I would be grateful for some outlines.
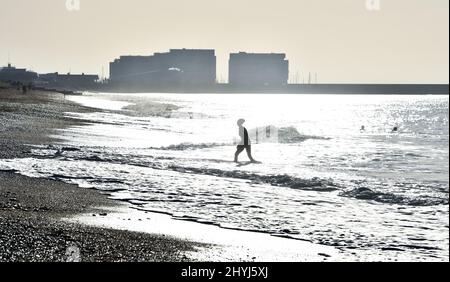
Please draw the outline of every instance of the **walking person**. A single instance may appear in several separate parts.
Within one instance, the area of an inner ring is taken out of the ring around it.
[[[237,149],[235,153],[234,162],[238,163],[238,157],[241,152],[245,149],[247,153],[248,157],[252,163],[256,163],[257,161],[252,157],[251,150],[251,143],[249,138],[247,129],[242,125],[246,122],[245,121],[244,119],[240,119],[236,122],[239,128],[239,135],[241,139],[238,145],[237,144]]]

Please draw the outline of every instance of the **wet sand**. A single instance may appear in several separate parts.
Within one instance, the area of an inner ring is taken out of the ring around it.
[[[190,261],[185,252],[194,251],[196,246],[205,245],[177,239],[167,236],[94,227],[64,221],[60,219],[87,213],[94,217],[102,217],[108,215],[104,208],[118,206],[117,202],[110,200],[98,191],[86,189],[56,181],[32,178],[16,174],[11,171],[0,171],[0,262],[24,261],[29,262],[80,260],[85,261]],[[30,145],[47,145],[57,140],[48,136],[58,129],[87,123],[87,121],[65,117],[63,112],[88,112],[93,110],[65,100],[64,94],[34,91],[24,94],[20,91],[9,89],[0,89],[0,158],[20,158],[29,156]]]

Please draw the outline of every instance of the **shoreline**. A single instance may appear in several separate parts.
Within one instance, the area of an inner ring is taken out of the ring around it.
[[[101,216],[105,214],[105,208],[119,206],[117,202],[96,190],[83,188],[58,181],[34,178],[16,174],[12,171],[0,171],[0,262],[45,262],[78,261],[193,261],[184,254],[196,247],[205,245],[165,236],[87,226],[83,224],[63,222],[61,218],[89,212]],[[28,157],[30,145],[50,144],[58,140],[49,136],[57,129],[77,125],[82,125],[90,121],[68,118],[63,115],[68,111],[94,111],[66,100],[62,94],[53,92],[33,91],[23,94],[19,91],[8,89],[0,89],[0,148],[0,158],[7,159]],[[74,250],[80,257],[73,257]]]
[[[66,261],[71,259],[67,252],[74,249],[79,253],[81,261],[274,261],[325,261],[338,253],[337,249],[308,242],[275,236],[265,233],[226,229],[216,226],[176,219],[171,216],[150,212],[138,211],[117,200],[109,199],[107,194],[95,189],[87,189],[59,181],[27,177],[11,171],[0,171],[0,246],[0,261]],[[64,99],[64,95],[52,92],[35,91],[23,94],[18,91],[0,90],[0,122],[6,125],[0,133],[0,139],[5,149],[0,152],[0,158],[23,158],[29,156],[31,145],[53,144],[60,140],[50,137],[55,130],[86,124],[93,121],[75,119],[65,116],[65,112],[85,112],[102,110],[86,107]],[[105,250],[102,246],[108,246]]]
[[[118,204],[96,191],[84,189],[57,181],[32,178],[7,172],[0,172],[1,183],[0,188],[0,262],[57,262],[72,261],[95,262],[125,262],[192,261],[184,254],[188,251],[194,251],[194,247],[200,244],[180,240],[175,238],[128,231],[89,226],[84,224],[65,222],[60,219],[69,216],[73,216],[80,213],[89,213],[100,217],[106,213],[106,207],[113,207]],[[77,250],[79,256],[74,258],[70,255],[70,250]]]
[[[340,251],[334,247],[316,244],[308,241],[292,239],[263,232],[240,230],[220,227],[216,225],[202,223],[175,218],[168,214],[141,210],[131,207],[129,203],[124,203],[119,207],[108,208],[108,213],[103,216],[93,216],[88,213],[80,214],[62,219],[66,222],[85,224],[89,226],[148,233],[152,234],[163,235],[207,245],[207,248],[200,247],[194,252],[188,252],[190,257],[197,261],[244,262],[265,262],[269,261],[282,262],[302,262],[339,261],[344,259]]]
[[[378,249],[369,241],[360,240],[365,244],[370,244],[368,249],[359,243],[359,239],[349,238],[339,234],[324,239],[331,238],[331,241],[314,240],[315,244],[300,240],[318,238],[314,232],[322,227],[327,228],[330,224],[324,225],[319,221],[306,222],[301,224],[308,224],[312,227],[305,226],[308,231],[290,238],[283,229],[280,233],[261,232],[252,228],[243,229],[235,228],[231,234],[228,230],[234,227],[221,223],[229,221],[225,218],[216,220],[212,222],[181,216],[177,210],[169,212],[170,206],[166,207],[160,200],[161,208],[151,209],[160,205],[158,204],[139,209],[139,202],[128,201],[128,196],[118,197],[115,191],[120,191],[121,181],[112,181],[112,186],[104,186],[95,182],[84,181],[84,170],[91,168],[102,179],[115,168],[103,169],[103,159],[100,155],[102,150],[98,151],[94,148],[99,146],[107,149],[106,155],[113,152],[107,152],[111,141],[122,140],[120,135],[110,135],[116,137],[105,143],[96,143],[95,138],[90,141],[90,135],[94,136],[98,133],[105,137],[110,136],[102,131],[104,124],[111,130],[108,126],[115,123],[105,118],[98,118],[95,116],[111,115],[112,121],[116,121],[114,114],[139,116],[136,112],[142,113],[143,117],[157,115],[159,107],[154,108],[154,103],[163,106],[166,111],[171,99],[162,103],[151,100],[139,102],[141,100],[116,99],[112,97],[105,99],[100,95],[93,94],[92,97],[66,97],[70,102],[47,100],[43,104],[33,105],[31,111],[26,103],[19,103],[15,108],[10,105],[5,108],[5,103],[0,102],[0,123],[8,119],[8,114],[15,113],[9,120],[14,125],[17,119],[23,123],[25,131],[30,130],[36,130],[32,136],[27,136],[26,144],[36,144],[31,148],[40,147],[48,147],[50,164],[41,163],[41,156],[46,160],[47,153],[37,153],[33,151],[18,151],[17,156],[25,158],[2,162],[2,169],[31,176],[57,180],[61,185],[65,183],[80,183],[77,193],[82,193],[88,187],[99,194],[105,193],[104,198],[115,199],[113,206],[103,205],[101,201],[90,206],[93,210],[78,210],[69,215],[59,216],[59,220],[65,223],[92,228],[100,228],[108,230],[123,230],[151,234],[151,236],[167,236],[183,242],[189,242],[191,249],[183,251],[184,255],[180,258],[189,261],[205,261],[209,260],[218,261],[338,261],[406,261],[413,257],[419,260],[427,259],[433,261],[445,255],[432,251],[416,251],[416,249],[445,250],[445,246],[438,248],[434,247],[438,244],[425,245],[421,236],[425,237],[430,232],[418,233],[418,243],[412,241],[417,237],[393,244],[380,242]],[[12,143],[22,143],[24,134],[20,128],[7,129],[10,124],[6,123],[6,129],[0,127],[0,136],[6,132],[10,135],[18,134],[18,139],[9,137]],[[142,185],[159,194],[159,189],[166,190],[172,189],[171,182],[157,181],[154,186]],[[54,142],[35,142],[34,138],[44,135],[56,138]],[[141,188],[142,182],[130,182],[125,191],[133,191]],[[276,244],[280,237],[284,237],[283,241],[292,246],[287,252]],[[164,173],[160,174],[150,172],[144,179],[153,182],[155,176],[166,177]],[[81,135],[60,134],[62,124],[66,124],[67,128],[61,130],[76,133],[80,129]],[[80,165],[77,161],[78,153],[70,154],[71,150],[76,151],[80,150],[81,159],[87,162]],[[150,167],[158,163],[157,158],[144,163],[144,167]],[[205,189],[200,181],[197,185],[191,185],[191,189]],[[88,153],[93,145],[93,157],[82,153],[86,147]],[[394,215],[386,224],[392,226],[391,221],[395,224],[398,217]],[[387,209],[368,209],[376,214]],[[111,164],[115,158],[110,159],[106,158],[106,167]],[[259,246],[249,247],[256,241],[264,242]],[[226,241],[228,237],[234,237],[239,239],[232,242]],[[59,105],[57,113],[53,117],[50,113]],[[333,247],[324,251],[313,251],[317,249],[321,249],[327,246]],[[135,261],[136,259],[131,256],[123,261]],[[448,222],[439,217],[440,221],[448,227]],[[428,210],[418,209],[422,214],[428,214]],[[147,155],[147,152],[137,152],[132,154]],[[60,158],[70,162],[60,164]],[[124,179],[122,174],[118,174],[116,179]],[[80,177],[81,182],[70,179]],[[27,96],[16,95],[15,98],[23,98]],[[396,213],[391,208],[387,214]],[[98,130],[91,130],[91,124],[94,128],[98,127]],[[96,179],[96,175],[85,178]],[[160,154],[150,152],[150,156]],[[396,231],[392,231],[393,236],[397,236]],[[265,252],[261,252],[261,246],[265,248]],[[76,114],[85,111],[89,114]],[[123,168],[124,172],[128,174],[128,169]],[[62,115],[66,121],[61,123]],[[299,251],[289,252],[292,248]],[[123,210],[124,204],[130,204]],[[229,234],[226,238],[220,234]],[[139,176],[131,173],[133,178]],[[174,175],[170,177],[180,177],[180,175]],[[60,106],[66,102],[70,107],[66,105]],[[246,237],[243,242],[240,237]],[[133,107],[134,103],[140,107]],[[60,121],[56,125],[54,120]],[[73,155],[75,162],[71,161]],[[404,214],[402,209],[399,214]],[[205,238],[205,233],[210,235]],[[48,123],[48,119],[54,121]],[[58,174],[61,168],[61,176]],[[179,190],[182,196],[183,190]],[[149,197],[155,197],[152,193]],[[357,216],[355,222],[359,222]],[[346,249],[348,241],[350,245]],[[232,250],[240,250],[240,253]],[[187,225],[186,221],[192,222]],[[152,112],[147,111],[152,108]],[[179,156],[176,152],[174,156]],[[443,212],[448,214],[448,210]],[[57,131],[52,133],[53,129]],[[224,253],[228,255],[219,255]],[[149,217],[144,216],[141,212]],[[171,201],[170,197],[167,201]],[[429,228],[425,230],[433,230]]]

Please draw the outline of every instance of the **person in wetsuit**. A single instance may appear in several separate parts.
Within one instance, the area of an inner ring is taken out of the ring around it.
[[[239,135],[241,138],[241,140],[237,146],[237,149],[235,153],[234,162],[238,162],[238,157],[241,152],[245,149],[249,158],[251,162],[257,162],[253,158],[251,154],[251,145],[247,129],[242,125],[245,121],[244,119],[240,119],[236,122],[239,128]]]

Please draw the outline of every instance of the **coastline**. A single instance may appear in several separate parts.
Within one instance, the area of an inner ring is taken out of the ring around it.
[[[104,216],[106,207],[113,207],[118,205],[117,201],[109,200],[106,195],[94,190],[83,189],[63,182],[32,178],[16,174],[12,171],[1,171],[0,180],[0,261],[5,262],[21,261],[26,262],[53,262],[73,260],[90,261],[192,261],[184,254],[200,244],[181,240],[166,236],[86,226],[82,224],[63,222],[61,218],[83,213],[88,213],[97,216]],[[48,137],[55,129],[84,124],[88,121],[64,117],[64,111],[92,111],[90,109],[65,100],[63,94],[53,92],[33,91],[23,94],[19,91],[4,88],[0,93],[0,122],[2,126],[0,133],[0,158],[22,158],[27,156],[31,145],[49,144],[58,140]],[[79,258],[72,258],[73,249],[79,251]]]
[[[267,233],[255,231],[246,231],[237,229],[220,227],[209,223],[201,223],[175,217],[171,214],[141,210],[136,208],[132,208],[127,202],[119,207],[112,207],[105,216],[95,217],[88,213],[63,218],[64,222],[85,224],[94,227],[109,228],[161,235],[178,238],[184,240],[206,244],[206,248],[202,247],[198,248],[194,252],[188,251],[188,257],[196,261],[225,262],[310,262],[333,261],[345,261],[343,254],[339,249],[329,246],[315,244],[309,241],[292,239],[287,237],[272,235]],[[352,256],[353,260],[358,260],[357,256]]]
[[[86,189],[58,181],[33,178],[17,174],[13,171],[0,171],[0,261],[65,261],[73,259],[70,254],[75,249],[79,254],[80,261],[235,261],[323,261],[339,259],[339,250],[332,247],[319,245],[304,241],[278,237],[263,233],[224,229],[217,226],[175,219],[169,215],[140,211],[131,208],[122,202],[108,199],[108,195],[93,189]],[[63,94],[43,91],[33,91],[26,94],[12,90],[0,90],[0,121],[3,127],[0,133],[1,147],[0,158],[23,158],[29,156],[31,145],[47,145],[59,141],[50,137],[55,130],[92,123],[88,120],[73,119],[64,115],[65,112],[80,112],[99,111],[66,100]]]

